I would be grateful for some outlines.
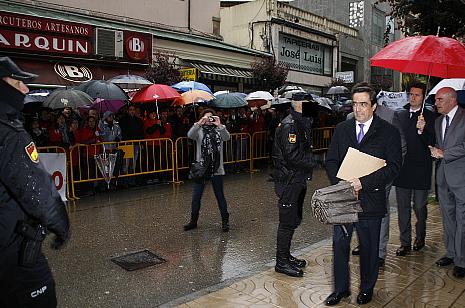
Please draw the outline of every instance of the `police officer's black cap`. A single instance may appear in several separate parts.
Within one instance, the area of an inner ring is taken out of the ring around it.
[[[311,94],[304,92],[297,92],[292,95],[292,100],[295,101],[313,101],[313,96],[312,98]]]
[[[0,78],[7,77],[25,82],[29,82],[36,78],[37,78],[38,75],[23,71],[8,57],[0,57]]]

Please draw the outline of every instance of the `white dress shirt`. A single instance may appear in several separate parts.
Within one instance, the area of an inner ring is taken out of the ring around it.
[[[364,123],[362,123],[356,120],[356,140],[357,138],[357,137],[360,132],[360,128],[359,124],[364,124],[363,129],[364,136],[365,136],[369,129],[373,120],[373,115],[371,118]]]
[[[458,109],[458,105],[457,105],[447,114],[449,117],[449,128],[452,122],[453,118],[455,115]],[[444,116],[442,121],[441,132],[444,141],[444,136],[446,125],[446,116]]]

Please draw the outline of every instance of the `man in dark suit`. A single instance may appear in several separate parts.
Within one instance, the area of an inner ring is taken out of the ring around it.
[[[432,160],[428,146],[434,145],[435,141],[434,125],[435,119],[434,113],[426,109],[422,109],[423,101],[426,89],[424,84],[416,82],[410,85],[407,89],[409,97],[409,102],[398,115],[401,128],[407,144],[407,152],[399,175],[393,184],[396,188],[396,196],[398,207],[398,220],[401,246],[396,251],[396,256],[406,256],[411,250],[412,231],[411,222],[411,203],[413,198],[413,206],[415,215],[417,220],[415,228],[416,230],[416,237],[413,246],[413,250],[417,251],[422,249],[425,245],[427,210],[427,202],[428,192],[431,187],[432,169]]]
[[[436,93],[435,102],[438,112],[443,115],[436,119],[435,125],[436,139],[436,147],[430,147],[431,154],[434,158],[441,159],[436,174],[436,180],[438,187],[439,202],[443,220],[444,234],[444,238],[446,249],[446,255],[435,263],[439,266],[446,266],[454,263],[453,275],[458,278],[465,278],[465,110],[461,108],[457,105],[457,94],[454,89],[446,87],[441,89]]]
[[[325,301],[326,305],[337,305],[341,299],[350,295],[349,272],[350,243],[354,227],[356,227],[359,241],[360,261],[360,292],[357,298],[357,304],[365,304],[371,301],[375,284],[378,276],[378,256],[381,221],[386,213],[386,198],[385,193],[386,185],[392,182],[399,172],[402,161],[401,140],[399,130],[374,114],[376,107],[376,93],[366,82],[354,86],[352,93],[353,106],[355,118],[347,120],[337,125],[327,154],[326,167],[330,182],[335,185],[339,180],[336,175],[350,146],[362,152],[386,160],[386,166],[368,175],[350,180],[361,201],[363,212],[359,214],[359,221],[353,224],[335,225],[333,229],[333,259],[334,291]]]

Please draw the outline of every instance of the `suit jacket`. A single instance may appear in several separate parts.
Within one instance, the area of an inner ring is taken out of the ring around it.
[[[409,106],[407,104],[406,109],[398,112],[398,119],[400,124],[400,128],[406,140],[407,150],[401,170],[393,185],[404,188],[427,190],[431,188],[432,168],[432,160],[430,151],[428,146],[435,144],[435,114],[427,109],[423,110],[423,115],[426,122],[425,128],[422,134],[418,134],[416,123],[421,111],[419,110],[410,117]]]
[[[350,119],[340,123],[337,125],[328,150],[326,162],[326,168],[331,184],[336,184],[339,180],[336,175],[349,147],[355,148],[363,152],[377,157],[386,160],[386,166],[360,179],[362,186],[359,196],[363,212],[358,214],[360,218],[367,217],[383,217],[386,213],[386,185],[392,182],[399,172],[402,162],[402,156],[400,134],[397,128],[382,119],[378,116],[374,115],[372,123],[369,129],[366,133],[360,144],[357,143],[356,134],[355,119]]]
[[[447,187],[453,191],[463,189],[465,184],[465,109],[459,107],[449,127],[445,140],[443,140],[441,128],[444,115],[442,115],[436,119],[435,125],[436,139],[436,146],[444,151],[444,158],[440,160],[440,163],[437,172],[437,183],[440,188],[444,188]]]

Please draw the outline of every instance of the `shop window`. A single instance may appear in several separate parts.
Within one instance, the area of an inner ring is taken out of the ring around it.
[[[383,12],[377,9],[373,9],[372,28],[372,42],[376,44],[382,46],[384,45],[384,32],[386,28],[385,23],[385,16]]]

